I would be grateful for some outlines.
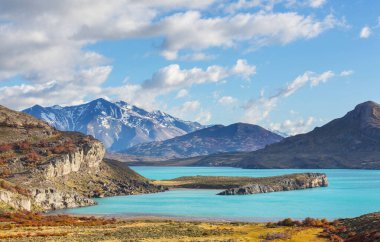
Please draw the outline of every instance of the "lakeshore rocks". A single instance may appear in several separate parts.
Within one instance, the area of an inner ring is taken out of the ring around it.
[[[265,193],[283,191],[297,190],[310,188],[321,187],[328,187],[328,182],[326,174],[320,173],[305,173],[303,174],[299,174],[299,176],[293,178],[291,177],[284,177],[284,178],[274,182],[271,184],[263,184],[257,183],[244,185],[236,188],[231,188],[217,194],[220,195],[245,195],[250,194]]]

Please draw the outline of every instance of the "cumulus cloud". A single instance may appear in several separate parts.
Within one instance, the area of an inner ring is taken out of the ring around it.
[[[367,26],[365,26],[361,29],[360,34],[360,38],[365,38],[363,39],[369,38],[372,33],[371,28]]]
[[[310,117],[306,119],[301,118],[301,119],[294,120],[290,120],[288,119],[281,123],[270,123],[269,127],[270,127],[271,130],[278,131],[285,133],[289,135],[294,135],[302,133],[305,133],[311,130],[315,124],[316,119],[314,117]]]
[[[258,99],[252,99],[247,102],[244,106],[245,112],[243,118],[245,122],[256,123],[268,117],[270,113],[276,106],[279,101],[283,98],[288,97],[293,94],[302,87],[308,84],[312,87],[320,84],[325,82],[335,76],[332,71],[328,71],[318,74],[308,71],[294,79],[293,81],[281,89],[273,95],[267,98],[262,91]]]
[[[216,65],[209,66],[205,69],[195,67],[190,69],[183,69],[177,64],[169,65],[158,70],[151,78],[147,80],[142,83],[142,87],[147,90],[154,90],[158,93],[162,93],[171,91],[180,88],[209,82],[210,83],[215,83],[223,81],[226,77],[237,76],[243,78],[248,78],[252,77],[255,73],[256,67],[248,64],[246,60],[239,59],[236,63],[232,68],[228,68]]]
[[[236,65],[232,68],[232,72],[238,75],[241,75],[244,79],[248,79],[249,80],[252,75],[256,74],[256,66],[249,65],[246,60],[240,59],[238,61],[237,59]]]
[[[237,99],[231,96],[224,96],[218,99],[218,103],[222,104],[223,105],[228,105],[235,104],[237,101]]]
[[[196,60],[213,58],[203,52],[208,49],[218,47],[227,48],[234,47],[244,42],[252,47],[273,44],[285,44],[301,39],[315,38],[323,32],[336,26],[339,22],[331,14],[321,19],[293,12],[284,12],[280,13],[260,11],[249,13],[234,12],[230,14],[218,16],[207,14],[216,1],[212,0],[169,0],[153,1],[143,0],[139,1],[129,0],[86,0],[78,1],[70,0],[52,1],[46,0],[26,1],[3,0],[0,6],[0,81],[5,82],[17,78],[22,84],[14,85],[2,84],[2,93],[15,93],[13,97],[2,95],[0,101],[4,104],[17,109],[36,103],[44,105],[77,103],[92,97],[102,95],[120,97],[127,92],[146,105],[157,95],[188,86],[208,82],[217,82],[231,75],[237,75],[248,80],[256,71],[255,66],[249,66],[243,59],[237,62],[235,68],[226,69],[218,66],[212,66],[205,70],[197,68],[185,70],[174,64],[166,67],[141,85],[129,84],[118,87],[106,87],[106,80],[112,68],[112,61],[100,53],[89,50],[88,46],[105,40],[147,38],[153,38],[162,40],[159,51],[166,59],[182,58]],[[91,71],[103,71],[99,80],[86,81]],[[141,94],[141,90],[151,90],[146,94]],[[180,79],[172,79],[173,75]],[[55,92],[54,97],[49,92]],[[181,56],[185,50],[187,54]],[[160,92],[155,95],[154,90]]]

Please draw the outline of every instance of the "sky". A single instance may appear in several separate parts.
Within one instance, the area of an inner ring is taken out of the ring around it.
[[[148,110],[161,110],[183,119],[208,124],[229,124],[237,122],[251,123],[292,135],[309,131],[345,114],[361,102],[371,100],[379,103],[380,77],[380,1],[376,0],[192,0],[59,0],[0,0],[0,104],[18,110],[38,104],[44,106],[81,104],[100,97],[113,101],[122,100]]]

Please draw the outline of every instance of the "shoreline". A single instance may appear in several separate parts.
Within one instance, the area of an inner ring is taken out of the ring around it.
[[[189,222],[202,222],[239,223],[262,224],[260,223],[277,222],[289,218],[289,217],[280,217],[266,218],[262,217],[250,218],[232,218],[204,217],[173,215],[146,214],[142,213],[140,214],[136,213],[110,214],[103,214],[91,213],[87,214],[64,212],[59,212],[59,210],[45,213],[43,214],[48,216],[53,215],[64,215],[86,217],[91,217],[112,219],[113,218],[126,221],[140,221],[145,220],[160,221],[164,221]],[[357,217],[362,215],[357,216],[341,218],[330,218],[326,220],[331,221],[342,219],[352,218]],[[290,217],[293,220],[303,220],[308,217]],[[317,218],[315,219],[324,219],[323,217]]]

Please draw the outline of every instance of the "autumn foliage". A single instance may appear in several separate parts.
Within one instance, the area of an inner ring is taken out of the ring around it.
[[[10,144],[1,144],[0,147],[0,152],[5,152],[9,151],[13,149],[13,146]]]
[[[25,212],[5,213],[0,215],[0,229],[10,229],[13,227],[29,227],[52,226],[96,226],[116,223],[117,221],[114,219],[96,218],[92,216],[90,217],[78,217],[66,215],[50,215],[48,216],[37,213],[30,212],[24,211]]]

